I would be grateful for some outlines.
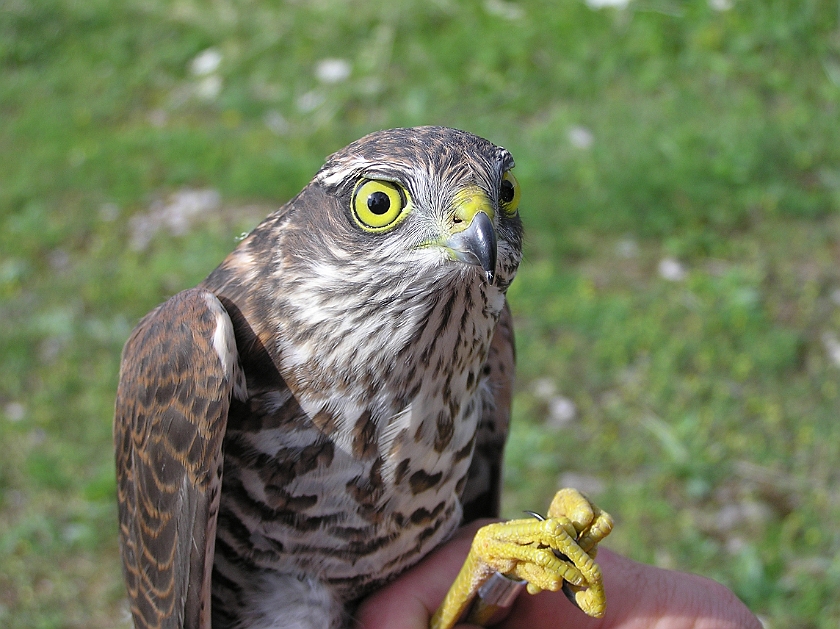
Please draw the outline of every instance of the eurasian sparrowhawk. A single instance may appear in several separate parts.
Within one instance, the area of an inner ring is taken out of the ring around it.
[[[520,192],[510,152],[474,135],[438,126],[375,132],[336,152],[298,195],[258,225],[198,287],[177,294],[141,320],[124,348],[115,418],[121,548],[132,613],[137,627],[210,627],[308,627],[324,629],[347,626],[353,602],[424,557],[465,520],[498,514],[501,456],[508,425],[513,371],[512,325],[505,294],[521,260]]]

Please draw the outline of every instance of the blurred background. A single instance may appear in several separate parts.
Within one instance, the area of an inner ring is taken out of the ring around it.
[[[507,454],[505,516],[544,509],[557,486],[572,484],[587,492],[618,521],[607,545],[638,560],[708,575],[732,588],[772,628],[837,628],[840,617],[840,3],[833,0],[416,0],[286,0],[0,0],[0,627],[128,627],[118,556],[111,422],[121,347],[138,318],[172,294],[199,282],[236,244],[237,238],[306,184],[328,154],[373,129],[439,123],[470,130],[512,150],[524,192],[525,260],[509,295],[517,324],[518,376],[514,426]]]

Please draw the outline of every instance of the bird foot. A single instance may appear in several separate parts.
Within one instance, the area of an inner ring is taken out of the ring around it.
[[[448,629],[465,616],[471,622],[489,619],[486,606],[479,618],[468,611],[479,589],[496,572],[509,578],[527,583],[527,589],[532,595],[543,590],[557,591],[562,589],[568,598],[583,611],[592,617],[602,617],[605,610],[605,599],[600,569],[594,560],[598,544],[612,529],[612,518],[574,489],[563,489],[557,493],[549,508],[548,518],[521,519],[491,524],[481,528],[475,535],[470,552],[455,582],[431,622],[430,629]]]

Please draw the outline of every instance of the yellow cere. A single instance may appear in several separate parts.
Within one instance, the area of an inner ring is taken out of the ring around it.
[[[409,201],[408,193],[404,188],[393,182],[380,180],[363,180],[357,185],[352,202],[353,215],[360,227],[367,231],[380,232],[393,227],[407,212]]]
[[[494,215],[492,204],[483,190],[476,186],[468,186],[459,191],[455,196],[453,200],[456,219],[464,230],[469,225],[476,214],[480,212],[484,212],[492,219]]]

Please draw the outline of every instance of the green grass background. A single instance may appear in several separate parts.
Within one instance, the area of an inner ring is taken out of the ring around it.
[[[825,0],[632,0],[625,8],[592,9],[582,0],[390,1],[0,0],[0,627],[127,627],[117,552],[111,420],[120,349],[137,318],[173,293],[197,283],[235,246],[236,236],[303,187],[327,154],[375,128],[441,123],[470,130],[510,149],[517,160],[527,234],[525,260],[510,294],[518,335],[518,377],[514,427],[507,457],[505,513],[544,508],[555,487],[570,480],[586,488],[618,521],[607,545],[636,559],[708,575],[730,586],[772,628],[836,628],[840,622],[840,114],[840,4]],[[139,222],[185,190],[216,190],[222,207],[199,215],[184,235],[163,227],[144,247],[136,243]],[[352,70],[346,80],[325,84],[315,72],[323,59],[344,59]],[[210,48],[222,57],[216,71],[198,77],[191,68],[196,56]],[[668,280],[659,272],[662,260],[676,261],[682,277]]]

